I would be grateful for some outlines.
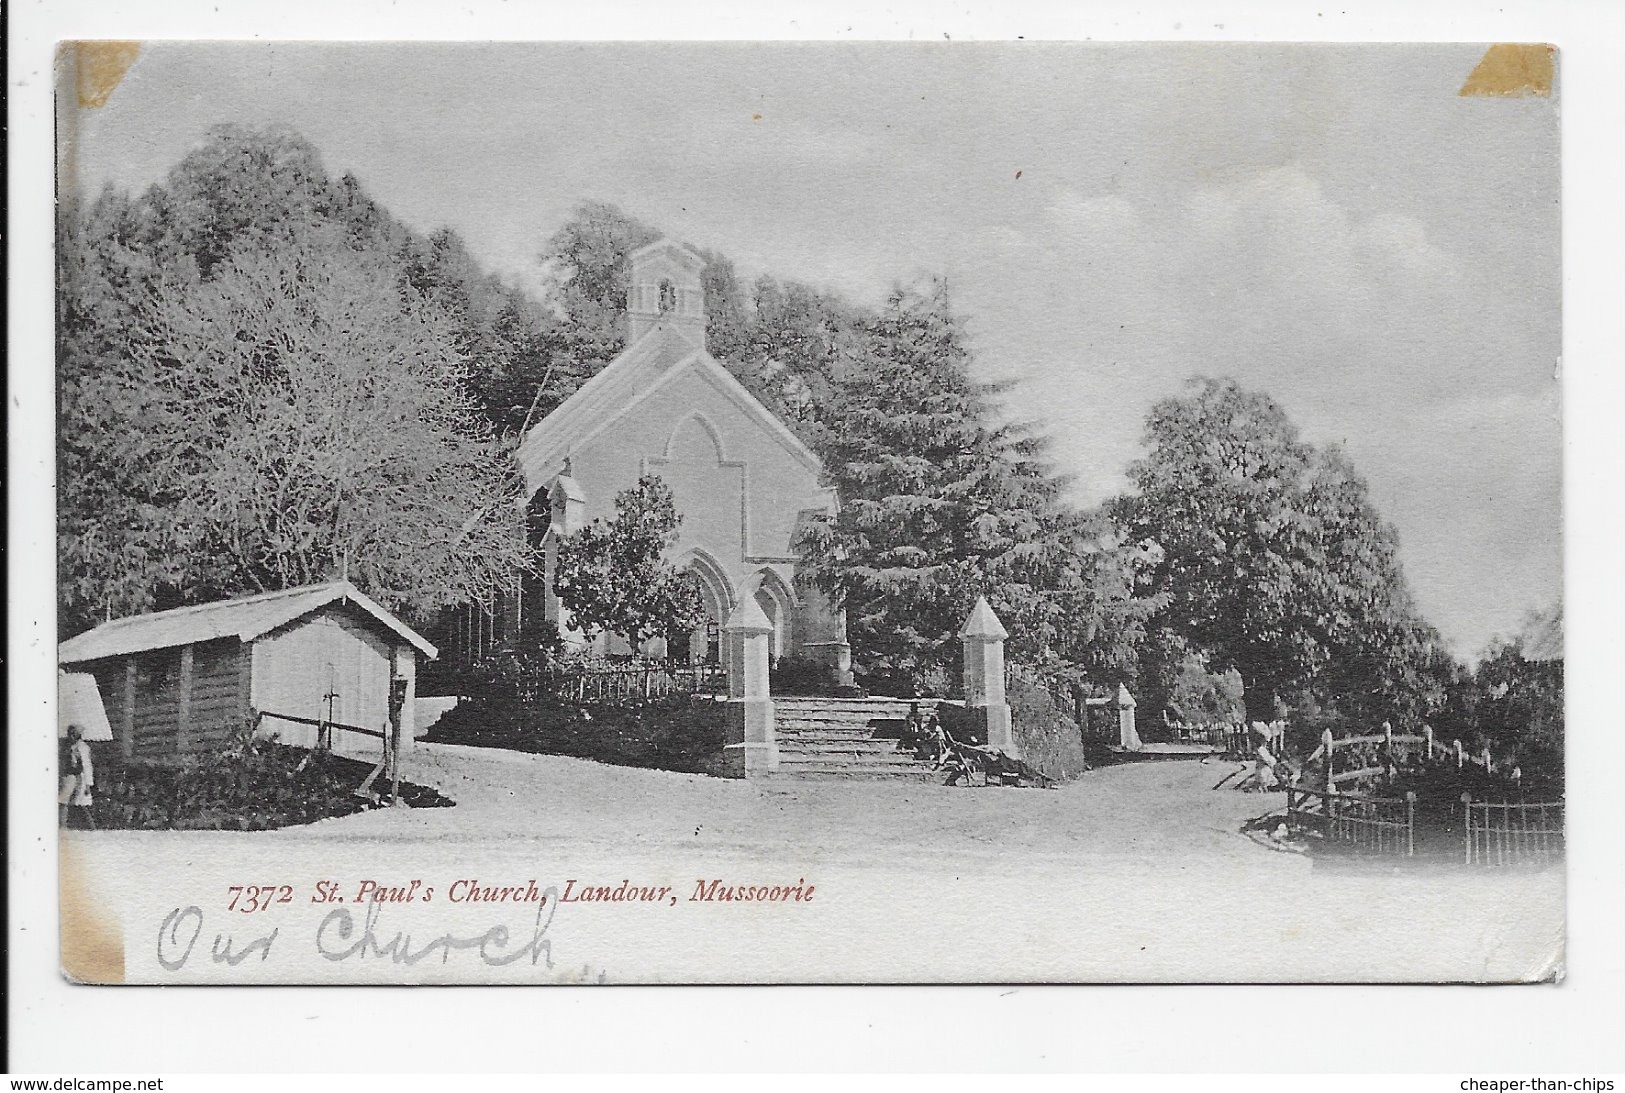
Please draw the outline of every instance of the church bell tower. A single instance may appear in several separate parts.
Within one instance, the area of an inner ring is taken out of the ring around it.
[[[706,317],[703,284],[701,278],[705,262],[701,255],[680,243],[664,238],[635,251],[631,256],[631,283],[628,300],[628,345],[633,344],[657,328],[673,329],[702,350],[705,346]]]

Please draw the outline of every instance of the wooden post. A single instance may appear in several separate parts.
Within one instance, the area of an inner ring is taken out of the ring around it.
[[[1453,740],[1456,763],[1458,770],[1462,768],[1465,762],[1465,752],[1460,739]]]
[[[125,662],[125,674],[123,690],[123,703],[120,730],[120,753],[126,761],[132,758],[134,749],[135,711],[137,692],[138,670],[136,658],[132,656]]]
[[[1431,763],[1433,757],[1434,747],[1434,732],[1430,725],[1423,724],[1423,733],[1425,744],[1425,758],[1427,762]]]
[[[392,657],[392,677],[390,682],[388,754],[391,783],[391,807],[398,807],[400,803],[399,794],[400,781],[399,758],[402,729],[402,715],[406,697],[408,680],[395,676]]]
[[[1393,750],[1393,731],[1391,722],[1384,721],[1382,726],[1384,738],[1384,771],[1385,785],[1391,786],[1393,778],[1396,772],[1396,763]]]
[[[1471,813],[1471,793],[1463,791],[1460,798],[1463,805],[1463,832],[1465,848],[1465,864],[1471,865],[1473,861],[1472,828]]]
[[[1325,773],[1325,785],[1328,792],[1335,792],[1334,769],[1334,756],[1335,742],[1330,728],[1324,730],[1321,739],[1321,743],[1324,755]]]
[[[1482,751],[1482,760],[1485,771],[1489,773],[1493,772],[1490,749],[1487,744]]]
[[[1405,793],[1407,822],[1406,826],[1407,846],[1407,857],[1414,856],[1415,808],[1416,792],[1412,790]]]
[[[186,751],[190,744],[191,711],[194,667],[194,647],[189,644],[181,648],[179,656],[179,667],[177,703],[177,751]]]

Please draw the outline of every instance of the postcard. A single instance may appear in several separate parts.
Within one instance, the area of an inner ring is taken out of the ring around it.
[[[247,42],[67,41],[57,49],[57,770],[62,974],[83,984],[1548,983],[1565,973],[1565,786],[1558,51],[1545,44]]]

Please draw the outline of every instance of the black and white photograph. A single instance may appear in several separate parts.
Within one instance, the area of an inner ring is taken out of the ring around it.
[[[1566,801],[1559,49],[1549,44],[938,42],[347,42],[87,41],[63,42],[56,53],[55,487],[57,719],[63,975],[85,984],[1550,983],[1565,975]]]

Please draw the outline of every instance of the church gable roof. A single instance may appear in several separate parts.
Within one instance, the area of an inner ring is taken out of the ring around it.
[[[516,454],[531,495],[544,486],[573,451],[580,449],[635,408],[666,388],[679,376],[694,374],[766,432],[795,459],[816,474],[822,467],[816,455],[707,351],[703,275],[706,259],[698,251],[665,237],[631,253],[627,308],[629,345],[617,357],[526,434]]]
[[[694,374],[768,432],[797,460],[816,473],[822,468],[819,458],[771,411],[755,398],[722,364],[672,330],[659,327],[638,340],[529,431],[516,453],[531,492],[540,488],[571,452],[584,446],[633,409],[659,393],[681,376]]]

